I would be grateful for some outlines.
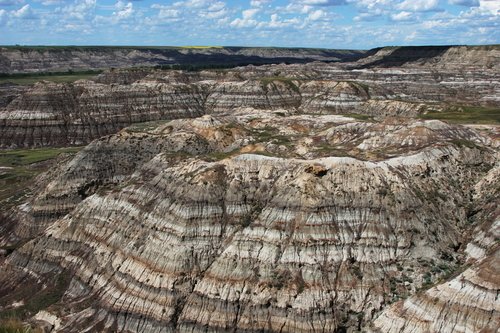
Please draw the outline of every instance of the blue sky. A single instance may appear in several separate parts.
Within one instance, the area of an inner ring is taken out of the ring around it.
[[[363,49],[388,45],[500,44],[500,0],[247,0],[176,0],[170,1],[148,0],[69,0],[0,0],[0,44],[43,45],[151,45],[290,46]]]

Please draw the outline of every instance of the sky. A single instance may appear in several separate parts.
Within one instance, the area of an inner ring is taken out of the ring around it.
[[[383,46],[396,45],[500,44],[500,0],[246,0],[176,0],[170,1],[148,0],[0,0],[0,45],[85,45],[232,46],[312,47],[346,49],[366,49]]]

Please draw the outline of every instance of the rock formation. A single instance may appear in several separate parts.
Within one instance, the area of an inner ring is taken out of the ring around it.
[[[402,332],[495,332],[500,326],[499,174],[499,134],[497,125],[465,126],[417,118],[430,110],[440,110],[463,86],[472,89],[458,101],[467,103],[469,96],[481,96],[497,106],[496,73],[486,71],[470,82],[473,72],[456,77],[455,88],[448,89],[447,83],[429,79],[422,62],[397,71],[384,68],[356,70],[333,64],[281,65],[196,72],[140,70],[106,72],[94,81],[78,81],[72,84],[39,83],[23,90],[0,113],[3,117],[1,140],[2,147],[80,144],[95,139],[69,161],[63,161],[37,178],[29,194],[21,203],[2,212],[0,239],[0,317],[15,314],[28,324],[56,332]],[[490,74],[491,83],[481,81]]]
[[[83,80],[72,83],[60,83],[40,82],[29,88],[6,90],[0,106],[0,148],[82,145],[104,135],[113,134],[132,123],[179,118],[195,117],[205,114],[222,114],[238,107],[251,107],[261,109],[279,109],[296,110],[301,113],[342,114],[356,113],[373,116],[393,116],[414,117],[431,110],[440,110],[451,106],[477,106],[498,107],[500,103],[500,85],[497,69],[489,65],[497,57],[498,48],[484,50],[472,48],[475,53],[481,53],[485,61],[471,63],[471,70],[465,71],[457,66],[439,70],[427,65],[408,61],[406,67],[397,68],[375,67],[353,70],[348,66],[361,65],[361,60],[355,63],[333,64],[316,63],[303,65],[278,65],[242,67],[230,70],[193,72],[150,70],[146,69],[124,70],[112,70],[97,76],[95,81]]]
[[[347,50],[332,50],[288,48],[274,48],[210,47],[206,48],[144,47],[100,47],[96,46],[82,47],[0,47],[0,73],[28,73],[88,70],[114,68],[141,67],[151,67],[165,65],[223,65],[289,63],[302,63],[314,61],[348,61],[358,59],[364,55],[365,51]]]
[[[356,122],[352,117],[283,115],[279,111],[241,109],[231,115],[218,118],[207,116],[190,120],[177,120],[126,129],[115,135],[94,142],[58,171],[58,175],[19,210],[17,218],[30,223],[18,224],[14,233],[18,239],[37,237],[7,257],[3,279],[8,290],[27,274],[38,277],[71,274],[56,316],[61,320],[62,330],[179,331],[229,330],[288,332],[330,331],[361,326],[369,322],[389,303],[413,293],[428,281],[435,281],[458,268],[462,260],[456,251],[464,241],[470,198],[496,160],[491,139],[471,129],[451,126],[438,121],[387,120],[381,123]],[[18,286],[15,292],[0,291],[5,298],[20,293]]]

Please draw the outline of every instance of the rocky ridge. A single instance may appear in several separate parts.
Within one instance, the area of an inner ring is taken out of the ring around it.
[[[388,68],[381,67],[356,70],[350,69],[347,64],[333,64],[316,63],[303,65],[278,65],[241,67],[232,70],[191,72],[151,70],[113,70],[100,75],[94,80],[81,80],[74,83],[60,83],[40,82],[31,87],[10,91],[7,105],[0,109],[0,148],[82,145],[102,136],[112,134],[133,123],[169,119],[195,117],[205,114],[222,114],[238,107],[251,107],[261,109],[285,109],[303,113],[330,114],[346,114],[355,113],[376,117],[394,116],[416,117],[429,111],[444,110],[450,107],[477,106],[496,108],[500,105],[500,84],[497,70],[489,68],[487,63],[474,63],[474,70],[465,71],[454,67],[442,70],[423,65],[418,67]],[[497,51],[494,47],[488,54],[494,58]]]

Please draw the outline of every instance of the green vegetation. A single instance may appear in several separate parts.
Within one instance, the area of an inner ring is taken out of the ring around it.
[[[45,309],[59,301],[68,287],[72,277],[66,272],[62,272],[54,277],[52,281],[47,281],[46,288],[39,290],[31,290],[32,294],[26,295],[26,303],[22,306],[4,311],[0,313],[0,318],[7,322],[18,319],[22,320],[30,317],[34,315],[38,312]]]
[[[150,132],[167,123],[171,121],[169,120],[159,120],[155,121],[151,121],[139,123],[135,123],[126,128],[126,131],[134,133],[146,132]]]
[[[20,320],[16,318],[10,318],[6,320],[0,320],[0,333],[39,333],[43,332],[43,330],[39,328],[32,329],[34,328],[31,327],[26,325]]]
[[[362,121],[370,121],[374,118],[372,116],[363,114],[354,113],[351,113],[347,114],[343,114],[343,116],[348,117],[354,118],[354,119]]]
[[[473,142],[468,140],[462,139],[454,139],[450,141],[450,142],[459,147],[475,148],[480,148]]]
[[[273,143],[277,145],[291,145],[292,143],[290,136],[279,134],[279,130],[271,126],[267,126],[263,128],[256,128],[251,130],[251,135],[255,138],[257,142]]]
[[[443,120],[451,123],[464,124],[500,124],[500,108],[484,107],[479,107],[463,106],[461,107],[452,107],[447,110],[441,112],[437,111],[431,111],[421,115],[421,119],[434,119]]]
[[[18,73],[12,74],[0,73],[0,84],[5,83],[10,83],[22,85],[29,85],[44,80],[59,83],[73,82],[82,79],[90,79],[101,73],[103,71],[95,70],[88,70],[84,71],[78,71],[56,72],[28,73]]]
[[[269,77],[261,78],[260,81],[265,91],[267,91],[270,85],[273,85],[276,81],[284,83],[289,86],[289,88],[293,90],[298,93],[300,92],[299,87],[293,82],[298,80],[294,78],[285,77],[281,76],[272,76],[274,77]]]
[[[219,161],[230,157],[238,153],[238,150],[232,150],[234,151],[226,152],[222,152],[218,151],[207,154],[203,157],[208,161]]]
[[[327,142],[322,142],[315,145],[315,152],[325,157],[327,156],[332,157],[348,157],[350,156],[348,152],[346,150],[330,144]]]
[[[16,201],[24,194],[34,177],[48,168],[48,165],[38,165],[36,163],[48,161],[55,158],[62,153],[73,154],[79,151],[82,147],[72,147],[68,148],[51,148],[29,149],[24,149],[0,151],[0,201],[3,205],[8,197],[10,201]]]
[[[75,153],[79,151],[82,147],[70,147],[68,148],[50,148],[28,149],[10,150],[4,151],[0,151],[0,166],[9,167],[23,166],[51,159],[56,157],[62,153]]]

